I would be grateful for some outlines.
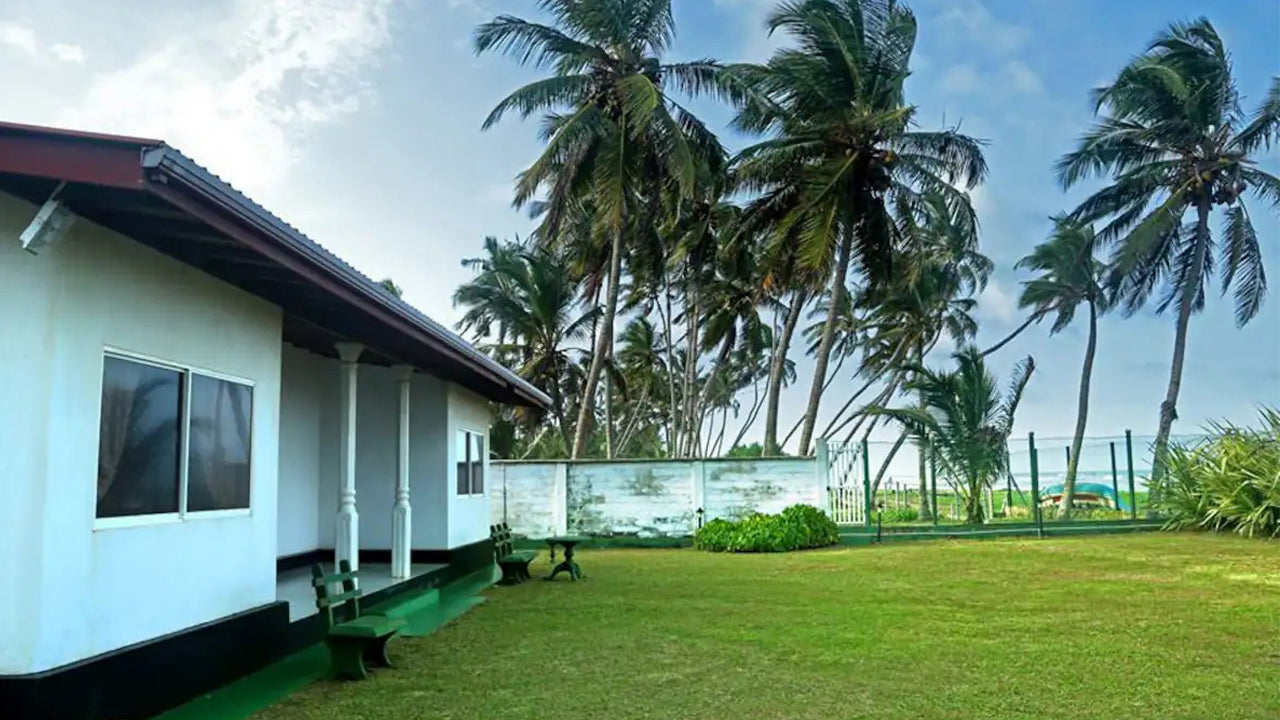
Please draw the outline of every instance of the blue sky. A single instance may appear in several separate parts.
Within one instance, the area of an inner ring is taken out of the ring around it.
[[[475,57],[469,46],[473,26],[499,13],[536,16],[530,0],[222,0],[198,4],[140,1],[126,10],[86,0],[0,1],[0,117],[10,120],[164,137],[372,276],[392,276],[406,288],[406,298],[444,323],[457,320],[449,295],[468,275],[459,261],[478,252],[483,236],[527,233],[531,222],[509,206],[512,178],[538,151],[534,123],[510,119],[487,133],[478,129],[486,113],[507,92],[537,75],[502,56]],[[1053,180],[1052,165],[1090,121],[1087,91],[1106,80],[1166,23],[1207,11],[1231,49],[1247,108],[1253,108],[1280,65],[1280,5],[1272,0],[1237,0],[1213,3],[1160,0],[916,0],[920,31],[908,94],[925,129],[959,121],[966,132],[989,140],[990,181],[974,196],[982,224],[982,247],[999,267],[979,309],[979,345],[995,341],[1018,323],[1016,300],[1022,278],[1011,265],[1045,236],[1050,214],[1070,207],[1087,188],[1064,195]],[[1176,432],[1193,432],[1207,419],[1250,420],[1258,403],[1280,403],[1280,304],[1273,292],[1262,313],[1244,330],[1234,328],[1230,304],[1214,293],[1206,311],[1193,320]],[[1172,343],[1172,318],[1143,313],[1133,318],[1109,317],[1102,321],[1089,434],[1152,433],[1165,386]],[[1020,415],[1020,431],[1066,436],[1072,429],[1084,335],[1074,327],[1051,339],[1046,327],[1033,329],[994,357],[1002,377],[1017,359],[1031,353],[1039,364]],[[779,40],[766,37],[762,24],[772,0],[675,0],[679,32],[672,59],[763,60]],[[1259,204],[1253,209],[1274,289],[1280,281],[1280,222]],[[801,413],[807,382],[784,393],[784,425]],[[696,108],[712,126],[723,127],[728,109],[700,101]],[[833,410],[852,383],[840,380],[825,404]],[[726,143],[739,148],[746,139],[726,134]],[[1274,152],[1264,165],[1280,173]],[[799,358],[802,380],[810,366]]]

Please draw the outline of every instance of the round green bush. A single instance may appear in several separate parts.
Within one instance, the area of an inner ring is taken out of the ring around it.
[[[825,514],[812,506],[797,504],[784,509],[782,513],[774,515],[754,513],[736,522],[715,519],[705,524],[695,535],[695,547],[712,552],[782,552],[833,545],[839,541],[837,525]]]

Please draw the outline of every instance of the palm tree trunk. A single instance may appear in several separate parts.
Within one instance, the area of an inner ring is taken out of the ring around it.
[[[663,341],[666,358],[666,374],[669,393],[667,420],[667,430],[668,456],[674,456],[678,432],[678,419],[674,356],[674,342],[671,303],[672,294],[668,275],[664,272],[664,310],[662,319],[664,324]]]
[[[904,443],[907,438],[907,433],[903,430],[885,458],[882,462],[871,484],[871,490],[873,494],[879,490],[884,475],[896,454]]]
[[[975,475],[969,478],[968,496],[966,499],[966,524],[983,524],[983,511],[981,498],[983,486],[981,479]]]
[[[1097,341],[1097,315],[1095,303],[1089,300],[1089,334],[1082,371],[1078,402],[1077,420],[1059,510],[1059,519],[1069,519],[1073,505],[1080,453],[1087,422],[1091,375],[1093,367]]]
[[[1166,396],[1160,407],[1159,421],[1154,447],[1152,474],[1148,488],[1148,509],[1154,506],[1159,494],[1159,486],[1162,480],[1171,426],[1176,417],[1176,405],[1179,394],[1185,355],[1188,327],[1193,305],[1200,286],[1209,239],[1209,218],[1211,207],[1209,198],[1202,195],[1197,202],[1197,224],[1191,277],[1185,279],[1179,303],[1172,362]]]
[[[613,403],[613,399],[611,373],[607,372],[604,375],[604,427],[605,449],[607,459],[613,459],[615,454],[615,450],[613,442],[613,419],[612,415]]]
[[[734,336],[730,332],[721,344],[721,348],[696,399],[696,405],[693,416],[699,418],[693,426],[693,431],[691,435],[691,449],[699,449],[701,445],[701,439],[703,419],[707,413],[706,409],[715,385],[721,371],[728,362],[734,343]]]
[[[765,398],[759,397],[758,387],[759,377],[753,384],[753,399],[751,407],[746,419],[742,424],[732,444],[729,448],[730,451],[739,446],[747,431],[751,428],[761,409]]]
[[[700,358],[698,336],[699,293],[697,283],[690,277],[686,287],[685,309],[686,329],[686,352],[682,401],[685,427],[685,437],[680,449],[681,457],[691,457],[696,453],[697,431],[695,416],[698,400],[697,384],[698,366]]]
[[[605,360],[612,346],[613,336],[613,327],[617,309],[620,283],[622,243],[625,224],[625,207],[622,218],[615,231],[611,244],[609,280],[605,309],[597,336],[597,341],[583,391],[583,399],[579,412],[571,455],[571,459],[578,459],[585,453],[593,414],[595,395]]]
[[[932,521],[932,509],[929,499],[927,472],[928,471],[927,454],[923,446],[918,452],[918,481],[920,493],[919,516],[920,521]],[[922,342],[917,349],[917,365],[923,367],[926,351]],[[920,401],[921,408],[927,408],[927,404],[921,392]]]
[[[803,312],[803,308],[807,299],[805,291],[801,290],[796,292],[782,329],[778,343],[771,361],[768,383],[765,434],[763,446],[763,455],[767,457],[779,455],[781,449],[777,440],[780,395],[790,342]]]
[[[828,378],[822,389],[824,393],[828,390],[838,376],[849,355],[843,353],[838,360],[834,369],[828,374]],[[790,439],[801,427],[806,416],[802,415],[794,424],[780,443],[784,447]]]
[[[832,290],[828,314],[823,327],[823,332],[817,352],[814,375],[799,444],[799,453],[803,455],[807,454],[817,420],[817,416],[826,379],[827,368],[835,336],[835,328],[846,290],[845,286],[850,260],[852,237],[852,230],[846,230],[842,235],[838,250],[837,263],[832,283]]]
[[[999,342],[981,353],[983,357],[991,354],[997,351],[1007,344],[1040,318],[1039,313],[1033,313],[1030,317],[1011,333]]]

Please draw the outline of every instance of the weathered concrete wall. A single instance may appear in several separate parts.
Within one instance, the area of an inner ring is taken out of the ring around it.
[[[516,535],[539,537],[561,534],[664,536],[689,535],[697,528],[697,508],[704,508],[705,519],[738,517],[753,511],[773,513],[798,502],[825,509],[825,474],[819,475],[814,457],[759,460],[694,460],[547,462],[494,462],[490,493],[493,522],[507,521]]]

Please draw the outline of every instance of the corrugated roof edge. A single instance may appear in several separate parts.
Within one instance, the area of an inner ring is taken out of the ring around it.
[[[203,192],[226,201],[267,227],[277,239],[321,264],[352,288],[366,295],[420,328],[485,369],[499,376],[519,394],[544,409],[551,406],[550,397],[446,328],[406,302],[385,291],[380,285],[322,246],[171,146],[163,145],[143,151],[143,169],[156,170],[176,176]]]

